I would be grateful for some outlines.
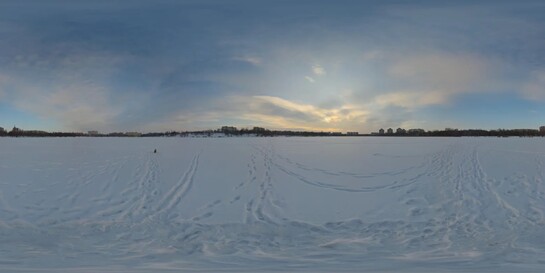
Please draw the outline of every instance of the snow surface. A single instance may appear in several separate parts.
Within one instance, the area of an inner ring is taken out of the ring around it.
[[[545,138],[295,138],[280,137],[275,138],[0,138],[0,272],[143,272],[218,271],[241,272],[290,271],[443,272],[545,272]]]

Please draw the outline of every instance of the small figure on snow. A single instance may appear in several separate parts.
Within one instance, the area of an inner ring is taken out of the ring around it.
[[[154,153],[157,153],[157,149],[154,149]]]

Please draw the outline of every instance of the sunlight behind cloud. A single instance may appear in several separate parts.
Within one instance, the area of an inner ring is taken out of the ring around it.
[[[366,117],[368,113],[362,109],[351,105],[345,105],[335,108],[321,108],[313,105],[296,103],[282,98],[267,96],[254,96],[252,100],[256,107],[254,109],[264,108],[263,106],[267,104],[276,106],[282,109],[288,110],[288,112],[280,112],[281,114],[272,112],[270,113],[260,113],[260,117],[267,115],[271,117],[275,116],[276,121],[289,119],[294,120],[298,120],[314,124],[313,128],[342,128],[346,127],[346,123],[356,122],[361,123],[365,122]]]

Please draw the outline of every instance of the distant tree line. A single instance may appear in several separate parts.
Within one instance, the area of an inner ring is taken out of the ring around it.
[[[338,132],[325,132],[278,130],[270,130],[259,127],[255,127],[251,129],[244,128],[240,129],[230,126],[225,126],[219,129],[213,130],[195,131],[181,132],[179,136],[189,136],[193,135],[210,136],[216,135],[221,133],[227,136],[242,136],[246,135],[265,136],[381,136],[404,137],[412,137],[416,136],[421,137],[463,137],[484,136],[507,137],[513,136],[524,137],[528,137],[545,136],[545,130],[527,129],[497,129],[493,130],[473,129],[451,129],[426,131],[423,129],[411,129],[407,130],[399,128],[395,131],[391,130],[386,131],[382,130],[378,133],[366,134],[360,134],[356,132],[349,132],[345,134]]]
[[[452,137],[475,136],[484,136],[507,137],[513,136],[522,137],[530,137],[545,136],[544,132],[540,132],[540,130],[532,129],[502,129],[492,130],[470,129],[464,130],[452,129],[454,130],[430,131],[425,134],[431,136],[441,136]]]
[[[100,134],[96,132],[92,133],[72,132],[50,132],[39,130],[25,130],[15,127],[9,132],[4,129],[5,128],[0,127],[0,137],[91,137],[132,137],[141,136],[141,133],[131,132],[117,132],[105,134]]]
[[[450,129],[448,130],[418,131],[419,132],[396,132],[389,134],[372,134],[375,136],[404,136],[443,137],[467,137],[482,136],[505,137],[510,137],[514,136],[521,137],[532,137],[545,136],[545,132],[539,130],[531,129],[497,129],[493,130],[473,129]]]
[[[147,133],[141,134],[141,137],[170,137],[182,135],[181,134],[180,132],[172,131],[168,131],[166,132],[157,132]]]
[[[228,126],[224,126],[220,128],[215,130],[191,131],[181,132],[180,135],[184,137],[187,136],[197,135],[206,136],[211,136],[215,135],[222,134],[226,136],[240,136],[253,135],[262,137],[273,136],[343,136],[342,132],[325,132],[301,131],[279,130],[271,130],[260,127],[254,127],[250,129],[246,128],[237,129],[236,127]]]
[[[1,127],[0,128],[0,136],[21,137],[73,137],[86,136],[86,134],[78,132],[49,132],[38,130],[23,130],[16,127],[14,127],[11,131],[7,131]]]
[[[231,126],[224,126],[215,130],[188,131],[180,132],[175,131],[157,132],[146,133],[142,134],[137,132],[117,132],[102,134],[95,131],[89,131],[88,133],[74,132],[49,132],[37,130],[23,130],[15,127],[9,132],[0,127],[0,137],[171,137],[180,136],[184,137],[193,136],[259,136],[263,137],[284,136],[326,137],[329,136],[379,136],[402,137],[408,136],[429,137],[469,137],[480,136],[509,137],[513,136],[524,137],[530,137],[545,136],[545,127],[541,127],[540,130],[534,129],[499,129],[493,130],[471,129],[451,129],[427,131],[420,129],[411,129],[407,130],[399,128],[397,130],[389,129],[385,132],[382,128],[378,133],[364,134],[360,134],[357,132],[349,132],[345,134],[341,132],[327,132],[279,130],[271,130],[260,127],[246,128],[239,129]]]

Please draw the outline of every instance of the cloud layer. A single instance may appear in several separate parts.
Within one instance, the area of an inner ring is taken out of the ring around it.
[[[507,113],[521,110],[523,104],[534,113],[525,119],[539,124],[545,116],[545,59],[542,37],[545,33],[545,6],[539,2],[461,2],[446,4],[424,1],[414,1],[410,3],[345,1],[341,3],[326,1],[297,1],[273,3],[199,1],[182,3],[177,1],[86,2],[72,1],[27,2],[3,1],[0,7],[0,69],[0,106],[14,114],[0,116],[0,127],[25,119],[26,123],[41,128],[43,124],[56,124],[52,130],[148,131],[206,129],[223,125],[254,126],[308,130],[374,131],[381,127],[424,126],[428,129],[472,125],[464,115],[480,113],[479,105],[503,109]],[[518,127],[517,120],[508,120],[503,127]]]

